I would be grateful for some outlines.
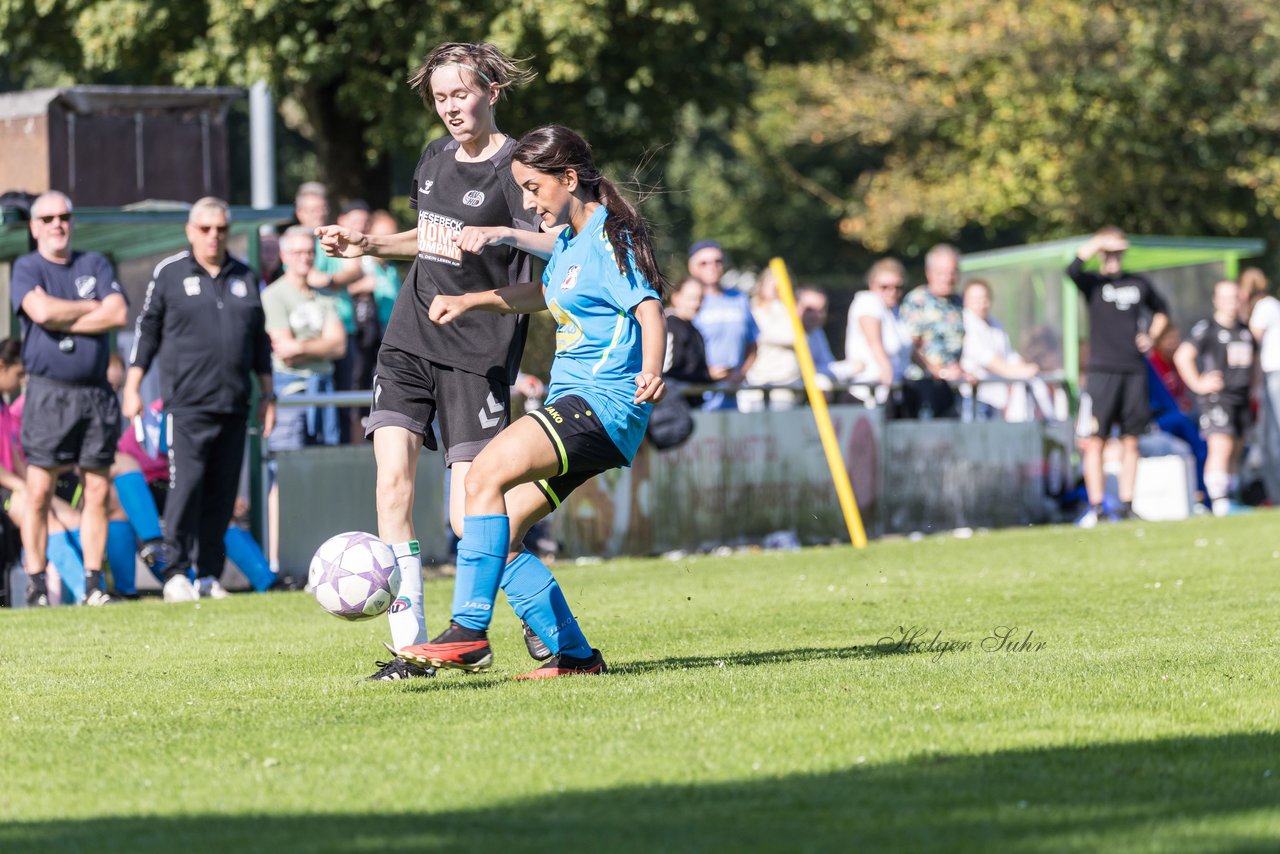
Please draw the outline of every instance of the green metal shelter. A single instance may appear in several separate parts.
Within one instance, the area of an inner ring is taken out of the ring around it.
[[[962,280],[985,279],[991,286],[994,303],[992,313],[1005,325],[1014,346],[1026,357],[1034,357],[1056,339],[1060,366],[1075,391],[1080,369],[1080,345],[1084,331],[1080,310],[1081,300],[1074,284],[1066,275],[1066,268],[1090,234],[1070,238],[964,255],[961,262]],[[1173,321],[1184,328],[1210,313],[1211,288],[1218,279],[1238,276],[1241,260],[1262,255],[1266,245],[1260,238],[1191,238],[1130,235],[1124,265],[1126,270],[1146,274],[1169,303]]]

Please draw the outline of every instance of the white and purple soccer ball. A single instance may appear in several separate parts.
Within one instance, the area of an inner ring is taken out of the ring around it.
[[[347,532],[332,537],[318,548],[310,564],[308,579],[312,594],[320,605],[331,614],[347,620],[364,620],[386,612],[398,594],[401,580],[400,573],[391,547],[375,536],[361,532]]]

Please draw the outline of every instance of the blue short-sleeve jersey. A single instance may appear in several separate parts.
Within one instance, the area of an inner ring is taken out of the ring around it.
[[[102,254],[73,252],[66,264],[50,261],[34,251],[17,259],[12,269],[11,298],[13,309],[21,320],[23,336],[22,356],[25,368],[32,375],[74,384],[105,385],[110,345],[109,334],[83,335],[47,329],[34,323],[22,309],[23,299],[39,286],[49,296],[64,300],[102,300],[112,294],[124,295],[110,263]]]
[[[705,294],[699,311],[694,319],[694,324],[704,338],[707,362],[710,367],[734,370],[740,368],[745,360],[747,347],[759,337],[759,331],[752,314],[749,295],[733,288],[724,288],[720,294]]]
[[[659,298],[653,287],[636,269],[631,257],[625,275],[620,271],[603,225],[608,213],[602,204],[591,216],[579,235],[562,230],[543,274],[545,302],[558,324],[556,350],[547,397],[548,404],[566,395],[579,395],[597,411],[611,440],[628,460],[632,460],[643,438],[652,407],[650,403],[634,404],[635,378],[643,369],[641,327],[632,310],[645,300]]]

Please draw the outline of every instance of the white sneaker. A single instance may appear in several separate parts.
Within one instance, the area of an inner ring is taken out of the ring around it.
[[[100,589],[95,588],[88,593],[85,599],[84,604],[91,607],[104,606],[110,604],[114,604],[118,601]]]
[[[198,577],[195,587],[199,596],[203,598],[218,599],[224,599],[229,597],[229,593],[222,586],[216,577]]]
[[[1212,500],[1212,512],[1215,517],[1224,517],[1230,514],[1231,508],[1231,502],[1229,498],[1224,497]]]
[[[1076,522],[1076,526],[1085,529],[1091,529],[1097,526],[1099,519],[1096,511],[1090,507]]]
[[[180,573],[171,577],[163,584],[163,598],[165,602],[170,603],[193,602],[198,600],[199,596],[196,588],[185,574]]]

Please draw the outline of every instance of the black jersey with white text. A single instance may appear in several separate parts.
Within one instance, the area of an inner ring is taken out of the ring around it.
[[[449,137],[429,144],[415,170],[410,205],[417,213],[417,254],[394,306],[384,338],[386,344],[434,362],[512,383],[516,377],[527,332],[527,316],[471,311],[442,326],[430,322],[428,309],[436,294],[456,295],[489,290],[530,279],[530,256],[511,247],[492,245],[479,254],[462,252],[453,241],[465,226],[491,227],[506,226],[535,231],[534,215],[521,207],[521,193],[509,171],[515,142],[509,137],[491,159],[475,163],[456,160],[459,144]]]
[[[1214,401],[1239,404],[1247,402],[1253,374],[1253,368],[1257,350],[1255,340],[1245,323],[1237,321],[1230,327],[1223,326],[1212,317],[1197,322],[1192,328],[1188,340],[1197,350],[1196,364],[1200,373],[1221,372],[1223,379],[1223,390],[1207,397]]]
[[[1090,348],[1088,370],[1124,373],[1146,373],[1145,360],[1136,343],[1142,308],[1152,315],[1169,313],[1165,301],[1145,277],[1123,272],[1113,277],[1084,270],[1084,262],[1077,257],[1069,265],[1067,272],[1086,300],[1090,329],[1089,344]]]

